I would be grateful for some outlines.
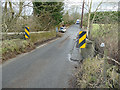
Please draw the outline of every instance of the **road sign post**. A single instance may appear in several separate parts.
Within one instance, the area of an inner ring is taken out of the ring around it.
[[[29,27],[25,27],[25,39],[29,39],[30,38],[29,34],[30,36],[30,32]]]
[[[57,38],[58,28],[58,27],[56,27],[56,36]]]

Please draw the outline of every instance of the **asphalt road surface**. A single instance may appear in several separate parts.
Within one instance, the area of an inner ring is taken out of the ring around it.
[[[69,58],[70,50],[72,49],[74,40],[72,40],[76,37],[78,30],[79,32],[79,26],[77,25],[73,25],[67,29],[67,31],[62,38],[58,39],[48,43],[49,44],[43,45],[41,46],[31,52],[21,55],[20,55],[17,57],[8,61],[9,62],[4,63],[2,70],[2,82],[3,88],[65,88],[69,87],[69,83],[68,82],[72,74],[74,67],[75,63],[70,61]]]

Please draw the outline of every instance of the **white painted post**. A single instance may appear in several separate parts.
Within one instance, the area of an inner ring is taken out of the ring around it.
[[[105,47],[105,44],[103,43],[101,43],[100,48],[101,46],[104,50],[104,53],[105,57],[104,58],[104,62],[103,73],[104,85],[106,81],[106,76],[107,78],[106,73],[106,65],[107,61],[106,58],[107,52],[104,47]]]

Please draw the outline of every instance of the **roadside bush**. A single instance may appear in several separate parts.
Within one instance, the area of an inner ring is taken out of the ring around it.
[[[118,24],[117,23],[115,24],[93,24],[93,28],[91,32],[92,39],[98,41],[96,42],[97,46],[96,44],[97,47],[96,47],[100,52],[101,50],[100,45],[103,41],[105,44],[105,48],[107,51],[107,55],[112,58],[118,60],[119,60],[118,57]]]
[[[31,44],[31,42],[27,40],[18,39],[15,39],[11,40],[7,40],[3,41],[2,46],[2,58],[3,62],[6,60],[16,56],[18,54],[29,51],[34,48],[35,48],[33,44],[32,42]]]
[[[118,73],[118,67],[114,66],[115,65],[106,64],[106,71],[107,69],[106,74],[107,72],[106,82],[104,81],[103,76],[104,62],[104,58],[102,59],[100,59],[97,57],[93,58],[89,58],[85,60],[84,60],[83,64],[78,67],[76,71],[77,71],[72,79],[72,83],[69,84],[74,88],[119,88],[119,81],[120,73]]]

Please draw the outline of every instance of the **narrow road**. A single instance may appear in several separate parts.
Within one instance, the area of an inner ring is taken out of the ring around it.
[[[7,62],[3,65],[2,72],[2,81],[3,88],[67,88],[68,86],[68,81],[70,78],[72,74],[73,66],[74,68],[75,63],[69,61],[68,54],[70,54],[70,50],[72,49],[73,45],[73,40],[76,36],[77,33],[79,29],[79,26],[77,25],[72,25],[72,26],[68,28],[66,33],[65,33],[63,37],[44,46],[38,48],[31,52],[24,55],[21,55]]]

